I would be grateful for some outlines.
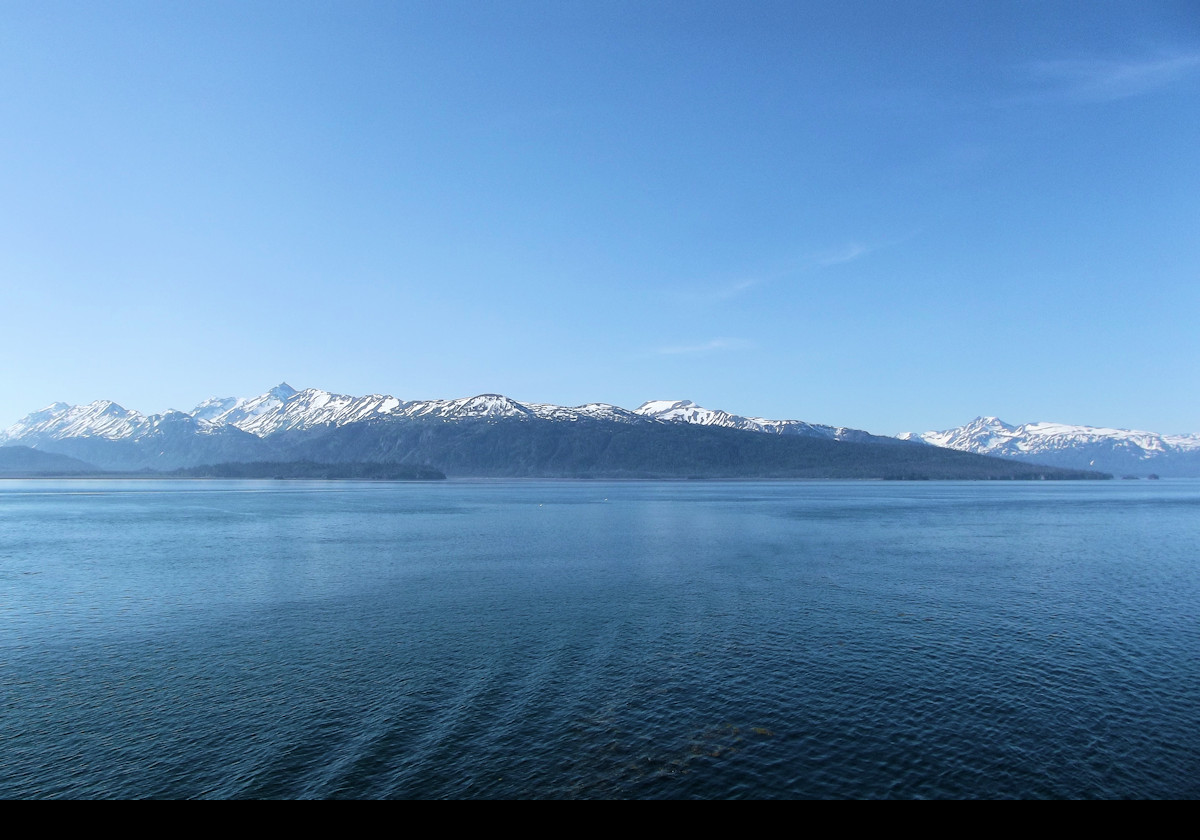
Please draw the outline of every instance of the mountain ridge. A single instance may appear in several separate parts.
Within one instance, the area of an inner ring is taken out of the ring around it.
[[[75,407],[59,402],[26,416],[0,433],[0,446],[9,441],[101,437],[109,439],[137,439],[146,435],[167,418],[190,418],[198,433],[214,433],[222,427],[232,427],[262,438],[287,430],[301,430],[325,425],[339,426],[381,418],[496,419],[510,417],[570,421],[601,419],[628,423],[653,422],[707,425],[778,434],[796,434],[836,440],[894,441],[862,430],[789,420],[771,420],[704,408],[690,401],[652,400],[633,410],[605,403],[589,403],[572,407],[541,403],[523,403],[500,394],[482,394],[471,397],[445,400],[402,400],[390,395],[374,394],[356,397],[311,388],[296,390],[285,382],[254,398],[214,397],[197,404],[190,412],[169,411],[148,416],[103,399]]]

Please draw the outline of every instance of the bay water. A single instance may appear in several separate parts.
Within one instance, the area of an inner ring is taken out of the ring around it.
[[[1200,481],[1016,482],[752,482],[450,481],[438,483],[0,480],[0,798],[1192,798],[1200,795]]]

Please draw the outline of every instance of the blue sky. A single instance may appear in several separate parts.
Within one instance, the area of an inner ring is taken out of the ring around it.
[[[277,383],[421,399],[500,392],[519,400],[568,404],[685,398],[738,413],[846,425],[879,433],[948,428],[987,413],[1015,422],[1049,420],[1177,433],[1200,431],[1200,15],[1196,3],[427,2],[2,2],[0,20],[0,425],[57,400],[76,403],[106,398],[145,412],[191,407],[208,396],[254,395]]]

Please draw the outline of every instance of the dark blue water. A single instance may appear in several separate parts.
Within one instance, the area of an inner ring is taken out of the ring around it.
[[[810,797],[1197,797],[1200,783],[1200,481],[1088,483],[656,482],[454,482],[430,484],[235,482],[0,482],[0,797],[804,798]]]

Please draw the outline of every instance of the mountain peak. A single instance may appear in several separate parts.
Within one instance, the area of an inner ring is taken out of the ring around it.
[[[298,391],[285,382],[282,382],[271,389],[266,393],[276,398],[285,401],[296,394]]]
[[[1013,431],[1017,428],[1009,424],[994,416],[979,416],[966,425],[967,427],[974,428],[999,428],[1008,431]]]

